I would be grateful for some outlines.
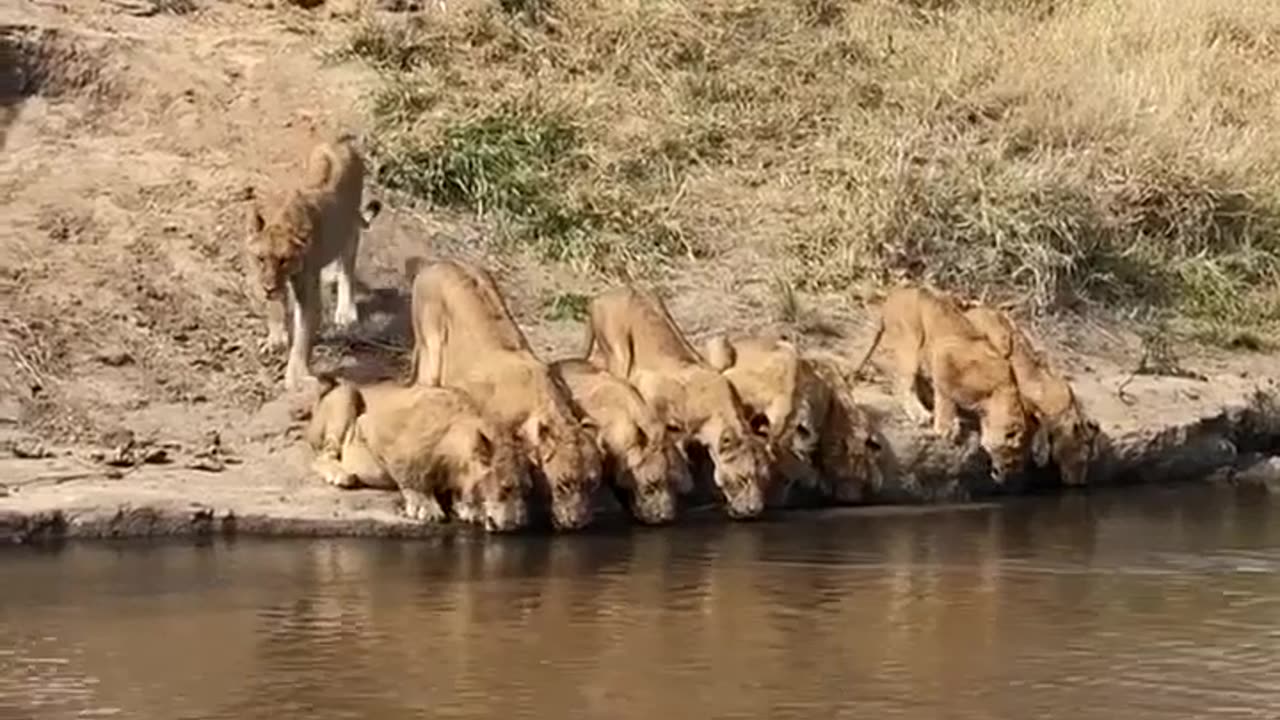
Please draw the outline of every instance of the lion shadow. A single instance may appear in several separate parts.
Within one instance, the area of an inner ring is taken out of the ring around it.
[[[354,288],[360,321],[350,329],[340,330],[327,323],[323,323],[316,347],[336,375],[353,382],[367,383],[407,377],[410,365],[413,340],[411,297],[409,290],[398,287],[371,287],[357,280]]]

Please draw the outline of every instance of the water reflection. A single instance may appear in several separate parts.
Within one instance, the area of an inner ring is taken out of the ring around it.
[[[208,545],[73,545],[58,553],[14,549],[0,554],[0,717],[291,718],[510,717],[514,718],[895,717],[1029,717],[1112,718],[1259,717],[1280,706],[1280,532],[1267,499],[1192,488],[1018,501],[1004,506],[886,513],[804,513],[770,522],[591,533],[575,537],[452,538],[426,542],[233,542]]]

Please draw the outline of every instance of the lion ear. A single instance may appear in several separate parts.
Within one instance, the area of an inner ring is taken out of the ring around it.
[[[729,340],[722,334],[717,334],[707,340],[705,347],[706,359],[709,365],[718,372],[723,372],[733,366],[736,361],[736,352]]]
[[[767,436],[771,427],[771,423],[768,414],[756,412],[750,418],[749,425],[753,433],[762,436]]]
[[[484,432],[477,431],[473,451],[474,459],[483,464],[487,464],[491,462],[494,451],[494,446],[492,441]]]
[[[257,203],[254,202],[249,205],[246,215],[246,224],[247,228],[251,234],[256,234],[261,232],[265,226],[265,220]]]
[[[530,416],[526,422],[524,428],[525,434],[529,442],[536,444],[544,444],[550,440],[550,428],[540,417],[534,416]]]
[[[741,443],[740,439],[726,428],[721,431],[718,442],[718,446],[720,451],[724,452],[732,450],[738,447]]]

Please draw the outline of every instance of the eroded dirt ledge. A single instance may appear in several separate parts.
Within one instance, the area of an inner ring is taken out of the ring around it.
[[[217,473],[188,467],[179,452],[166,464],[139,464],[113,480],[111,468],[74,451],[38,450],[49,457],[0,459],[0,477],[5,493],[0,499],[0,540],[17,543],[66,538],[108,538],[209,535],[430,537],[460,531],[457,525],[420,525],[398,515],[396,493],[340,490],[326,486],[306,472],[308,454],[302,444],[285,435],[278,446],[245,456]],[[1105,492],[1106,486],[1135,483],[1170,483],[1201,480],[1266,486],[1280,491],[1280,467],[1272,458],[1280,449],[1280,387],[1273,381],[1252,382],[1237,375],[1197,381],[1152,377],[1136,378],[1130,386],[1133,406],[1098,394],[1104,383],[1081,382],[1081,394],[1107,435],[1091,474],[1095,482],[1085,492]],[[996,487],[988,480],[986,461],[972,434],[957,446],[905,425],[883,389],[867,387],[860,399],[879,420],[892,451],[882,464],[886,482],[869,504],[956,502],[1057,487],[1052,477],[1028,477],[1020,486]],[[707,507],[684,513],[680,522],[702,522],[724,516]],[[617,513],[605,507],[600,522],[618,523]],[[278,418],[281,408],[268,403],[263,412]],[[804,522],[803,512],[795,512],[787,522]]]

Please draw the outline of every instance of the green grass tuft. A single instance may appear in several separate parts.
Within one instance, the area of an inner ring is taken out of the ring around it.
[[[581,322],[586,320],[590,300],[588,296],[579,293],[563,292],[553,296],[544,303],[544,318],[549,321],[565,321],[569,320]]]

